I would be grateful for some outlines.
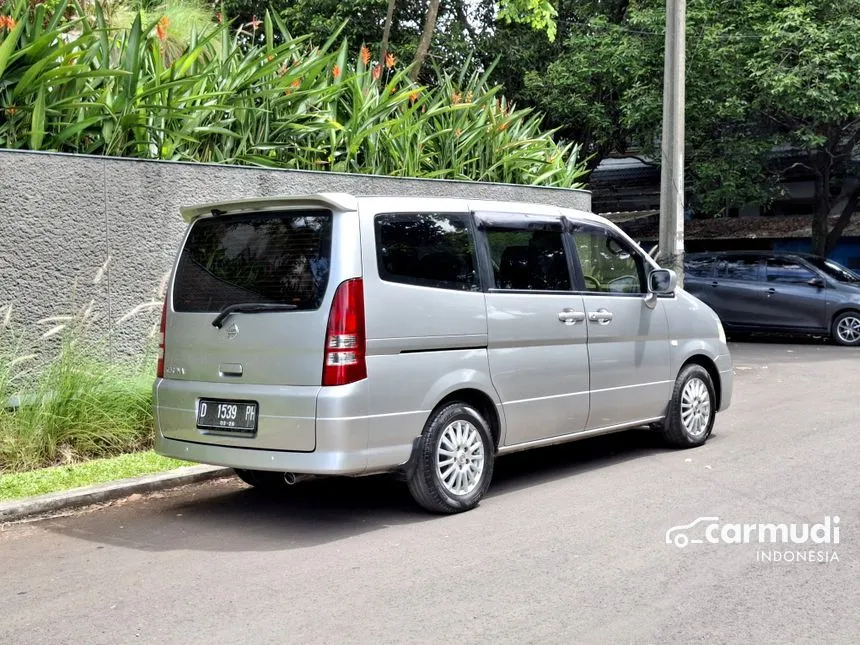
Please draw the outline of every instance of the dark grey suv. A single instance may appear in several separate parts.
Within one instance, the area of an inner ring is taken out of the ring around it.
[[[860,275],[833,261],[808,254],[777,252],[713,252],[688,254],[685,259],[685,289],[710,306],[717,313],[727,330],[741,332],[797,332],[830,335],[839,345],[860,346]]]

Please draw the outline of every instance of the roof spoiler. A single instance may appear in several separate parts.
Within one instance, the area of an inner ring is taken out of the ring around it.
[[[217,216],[245,212],[255,212],[280,209],[286,207],[292,208],[309,207],[323,207],[341,211],[353,211],[357,210],[358,199],[353,195],[344,193],[318,193],[308,195],[269,197],[263,197],[210,203],[191,206],[181,207],[180,212],[184,220],[189,223],[202,216],[213,215]]]

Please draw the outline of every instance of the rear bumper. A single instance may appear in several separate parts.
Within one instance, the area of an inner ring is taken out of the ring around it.
[[[719,411],[721,412],[729,408],[732,402],[734,374],[733,369],[733,363],[730,354],[724,354],[719,356],[714,360],[719,374],[721,391]]]
[[[321,388],[252,387],[249,391],[231,385],[229,390],[222,389],[223,384],[158,379],[154,387],[156,430],[155,451],[161,455],[194,462],[245,469],[325,475],[355,475],[394,469],[409,460],[411,449],[411,433],[406,433],[396,442],[371,441],[370,430],[375,419],[367,414],[368,390],[367,380],[345,386]],[[260,401],[260,428],[266,411],[280,407],[281,414],[268,417],[264,441],[244,437],[212,435],[196,428],[196,402],[198,396],[218,398],[254,398]],[[304,409],[301,416],[284,412],[295,407]],[[306,413],[308,395],[313,397],[312,413]],[[308,422],[311,429],[312,443],[306,448]],[[298,434],[302,441],[295,442]]]

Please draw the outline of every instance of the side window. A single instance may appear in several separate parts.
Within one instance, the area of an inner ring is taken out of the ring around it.
[[[787,284],[806,284],[815,277],[812,271],[800,264],[794,261],[782,258],[769,258],[767,261],[767,281],[771,282]]]
[[[500,226],[493,226],[485,229],[490,255],[496,289],[505,290],[571,291],[572,287],[567,255],[565,251],[561,226],[558,231],[546,230],[525,230]]]
[[[690,257],[685,260],[685,265],[684,270],[686,275],[692,277],[707,278],[712,276],[715,262],[713,256],[704,256],[702,257]]]
[[[583,225],[577,227],[572,236],[577,252],[583,276],[585,290],[591,292],[639,294],[646,292],[644,281],[645,277],[644,261],[638,254],[632,251],[625,242],[610,231],[600,227]]]
[[[760,280],[759,267],[759,259],[755,256],[736,256],[725,258],[718,263],[716,277],[724,279],[744,281],[756,281]]]
[[[382,280],[412,285],[453,290],[480,291],[474,240],[468,216],[460,214],[382,214],[375,218],[375,229],[378,271]]]

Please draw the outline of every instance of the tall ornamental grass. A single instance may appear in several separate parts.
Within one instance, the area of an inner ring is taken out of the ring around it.
[[[552,132],[542,130],[540,115],[510,106],[488,82],[488,73],[464,72],[457,77],[441,75],[439,85],[424,88],[409,81],[407,70],[390,54],[385,61],[375,61],[366,46],[355,57],[337,35],[316,48],[304,36],[293,37],[275,14],[250,26],[251,34],[214,21],[208,26],[198,20],[176,26],[166,8],[163,15],[151,10],[107,16],[102,4],[56,3],[53,8],[26,0],[7,0],[0,8],[0,147],[154,159],[260,165],[283,168],[490,181],[578,188],[585,169],[578,145],[555,143]]]
[[[51,318],[40,322],[49,327],[38,339],[27,341],[15,325],[12,305],[0,306],[0,473],[28,470],[45,466],[69,463],[143,449],[151,446],[153,435],[151,392],[154,370],[152,356],[116,362],[107,360],[104,342],[93,333],[91,305],[73,315]]]

